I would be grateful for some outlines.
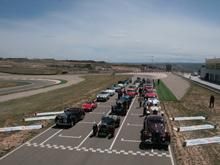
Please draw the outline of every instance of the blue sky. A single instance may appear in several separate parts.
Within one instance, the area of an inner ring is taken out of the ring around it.
[[[103,60],[111,62],[204,62],[205,58],[220,57],[220,1],[218,0],[114,0],[0,0],[0,57],[17,57],[40,58],[72,59],[87,60]]]

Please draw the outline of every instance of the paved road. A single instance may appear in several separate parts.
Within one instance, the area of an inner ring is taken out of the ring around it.
[[[31,90],[37,89],[50,86],[55,85],[60,83],[61,81],[58,80],[54,81],[56,80],[40,79],[35,79],[19,80],[15,80],[17,79],[12,80],[8,80],[0,79],[1,82],[8,81],[18,83],[28,83],[26,84],[13,87],[1,88],[0,91],[0,95],[4,95],[8,94],[21,92]]]
[[[113,96],[108,102],[99,104],[97,109],[92,112],[87,114],[83,121],[79,122],[73,127],[69,129],[60,129],[50,128],[43,133],[26,143],[15,151],[9,154],[4,157],[0,158],[0,164],[9,165],[17,164],[18,165],[46,165],[50,164],[57,165],[63,164],[86,165],[95,164],[93,165],[104,164],[108,165],[117,164],[124,164],[129,165],[140,164],[138,165],[144,164],[159,165],[157,164],[169,165],[173,164],[172,163],[170,151],[153,149],[141,150],[139,148],[140,140],[139,142],[140,131],[142,127],[143,117],[140,117],[143,109],[137,108],[138,104],[137,99],[135,98],[128,112],[127,116],[121,118],[121,125],[115,133],[115,137],[111,139],[94,137],[90,138],[89,136],[91,132],[92,125],[94,121],[99,122],[102,115],[108,113],[112,104],[114,104],[116,96]]]
[[[11,88],[9,89],[4,89],[0,90],[0,95],[1,95],[1,90],[3,94],[8,90],[8,92],[12,94],[10,94],[0,96],[0,103],[1,102],[2,102],[23,97],[25,97],[37,94],[46,92],[60,88],[66,87],[80,82],[81,81],[83,81],[83,78],[81,78],[77,75],[49,75],[45,76],[45,75],[40,76],[20,75],[0,74],[0,79],[5,80],[14,80],[16,81],[21,80],[30,82],[33,83],[28,85],[17,87]],[[57,83],[57,80],[66,80],[67,82],[68,83],[57,85],[52,85]],[[14,92],[19,92],[17,93],[12,93]],[[47,88],[42,88],[42,87],[46,87]],[[48,86],[49,84],[49,88]]]

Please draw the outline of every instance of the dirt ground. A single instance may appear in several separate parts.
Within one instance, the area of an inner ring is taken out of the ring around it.
[[[202,138],[216,136],[220,134],[220,127],[219,129],[220,121],[220,95],[198,86],[194,84],[190,84],[188,81],[189,86],[188,91],[180,88],[172,87],[173,86],[184,86],[187,84],[184,84],[186,80],[176,82],[169,79],[169,85],[167,85],[171,90],[174,94],[178,94],[178,96],[184,96],[180,101],[174,102],[163,102],[163,107],[168,117],[185,116],[195,116],[202,115],[208,117],[208,120],[204,121],[182,121],[180,122],[168,120],[169,129],[171,133],[172,139],[172,145],[173,151],[175,155],[177,165],[195,165],[199,164],[204,165],[219,165],[220,159],[220,145],[218,144],[201,145],[188,147],[183,147],[183,142],[187,139]],[[173,127],[184,126],[196,125],[203,124],[208,124],[212,123],[218,125],[217,129],[213,130],[207,130],[188,132],[177,132],[173,130]],[[210,95],[215,95],[215,108],[211,109],[208,107]],[[173,80],[177,80],[179,78],[174,78],[176,75],[172,75]]]

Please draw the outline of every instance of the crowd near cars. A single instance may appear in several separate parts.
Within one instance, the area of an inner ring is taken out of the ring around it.
[[[114,104],[110,107],[111,109],[110,113],[103,116],[99,125],[94,122],[93,129],[93,134],[90,136],[105,137],[110,138],[114,136],[115,129],[120,126],[121,116],[125,116],[131,104],[134,97],[138,96],[138,100],[140,108],[143,108],[143,114],[144,118],[143,127],[140,131],[140,137],[142,146],[154,145],[158,145],[167,147],[170,143],[170,134],[166,130],[166,126],[165,122],[164,113],[161,111],[160,102],[158,98],[156,90],[155,91],[156,82],[153,80],[137,77],[137,79],[133,82],[129,79],[121,81],[104,90],[97,94],[96,99],[94,100],[83,103],[81,108],[68,108],[64,110],[64,113],[57,115],[55,119],[56,126],[73,126],[79,121],[83,119],[86,113],[94,110],[97,106],[97,102],[105,102],[109,100],[109,98],[113,96],[117,93],[117,98]]]

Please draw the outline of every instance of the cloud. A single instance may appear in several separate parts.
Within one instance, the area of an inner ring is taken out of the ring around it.
[[[220,30],[219,26],[210,24],[205,21],[198,20],[180,15],[168,15],[154,12],[151,5],[147,10],[126,1],[120,3],[119,7],[108,1],[98,5],[88,2],[81,4],[79,9],[75,11],[68,10],[62,11],[49,12],[45,15],[38,18],[23,20],[14,20],[0,19],[0,57],[31,57],[46,58],[50,57],[61,59],[84,59],[107,60],[111,62],[148,62],[153,60],[156,62],[167,62],[171,61],[186,62],[204,62],[205,58],[212,56],[219,56],[220,49],[219,45],[220,37]]]

